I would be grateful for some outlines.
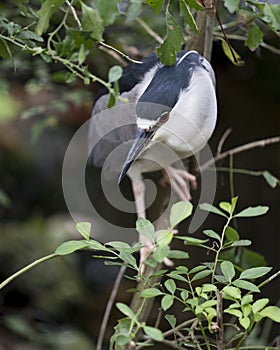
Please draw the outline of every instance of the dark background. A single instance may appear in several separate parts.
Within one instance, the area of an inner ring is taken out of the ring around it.
[[[27,91],[26,84],[38,64],[12,72],[1,62],[4,74],[2,80],[9,83],[9,93],[14,105],[19,105],[14,117],[0,124],[0,186],[10,197],[11,203],[8,208],[0,206],[0,280],[4,279],[24,265],[42,256],[50,253],[63,241],[77,236],[63,197],[61,182],[61,171],[64,154],[72,136],[82,123],[89,118],[93,99],[98,89],[97,84],[86,88],[79,83],[66,87],[62,84],[52,84],[51,88],[43,88],[34,94]],[[89,254],[77,253],[72,256],[48,262],[23,275],[0,293],[0,349],[93,349],[104,309],[117,269],[105,266],[101,260],[93,260]],[[226,129],[231,128],[232,132],[224,144],[224,149],[229,149],[249,142],[279,135],[279,57],[263,49],[253,53],[234,41],[233,46],[238,49],[245,62],[244,68],[235,67],[225,58],[219,43],[214,43],[212,62],[216,74],[219,111],[217,126],[209,145],[215,154],[219,140]],[[238,220],[238,230],[242,238],[252,240],[252,249],[265,257],[268,266],[273,266],[273,272],[280,268],[279,186],[272,190],[262,177],[235,174],[234,178],[235,194],[239,196],[239,210],[248,206],[267,205],[271,208],[265,216]],[[268,170],[278,178],[280,173],[280,144],[275,144],[242,153],[234,157],[234,167],[253,170]],[[109,67],[116,62],[106,54],[96,50],[91,65],[91,69],[105,78]],[[218,177],[218,183],[215,203],[230,198],[228,173],[221,173]],[[279,279],[262,289],[261,297],[268,296],[274,304],[279,303]],[[53,109],[53,102],[63,98],[71,90],[79,90],[82,96],[77,103],[67,99],[64,109]],[[56,121],[56,126],[46,125],[36,141],[31,141],[37,124],[46,118],[52,113]],[[21,118],[23,110],[40,104],[49,106],[45,111],[27,119]],[[205,224],[207,228],[220,229],[223,221],[219,218],[210,215]],[[121,287],[117,300],[129,302],[130,295],[124,293],[133,283],[126,281]],[[192,260],[188,261],[190,266],[206,258],[203,251],[192,250]],[[119,315],[114,308],[108,332],[108,337]],[[279,334],[279,327],[275,326],[269,336],[270,341]],[[128,226],[136,220],[133,216],[127,219]],[[228,166],[228,158],[219,165]],[[197,194],[193,193],[194,204],[197,200]],[[55,71],[57,67],[50,67]]]

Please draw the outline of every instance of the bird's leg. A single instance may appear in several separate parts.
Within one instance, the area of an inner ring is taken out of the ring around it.
[[[197,188],[197,181],[195,176],[182,169],[177,169],[173,167],[169,166],[165,168],[166,173],[160,181],[161,186],[165,186],[168,184],[170,185],[172,189],[176,192],[181,200],[185,201],[189,201],[191,198],[190,191],[186,181],[190,182],[190,186],[193,190]]]
[[[138,218],[146,218],[145,201],[145,185],[141,173],[132,168],[128,173],[129,178],[130,177],[132,185],[132,189],[135,201],[136,211]],[[147,257],[152,251],[153,247],[152,242],[148,238],[144,236],[139,234],[139,241],[142,245],[140,252],[140,260],[139,264],[141,268],[141,273],[143,274],[145,270],[144,262]],[[163,261],[166,266],[173,266],[173,262],[170,259],[166,258]]]
[[[132,189],[135,201],[136,211],[138,219],[139,218],[146,218],[145,203],[145,185],[144,183],[140,172],[136,172],[132,170],[129,170],[128,174],[131,180],[132,185]],[[152,249],[152,242],[147,238],[142,235],[139,234],[139,241],[142,245],[142,248],[140,250],[140,261],[141,271],[143,274],[144,270],[144,262],[147,257],[150,253]]]

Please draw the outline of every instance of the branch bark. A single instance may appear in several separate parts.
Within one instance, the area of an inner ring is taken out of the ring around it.
[[[267,145],[271,144],[280,143],[280,136],[270,138],[251,142],[235,148],[229,150],[222,153],[218,154],[213,158],[204,163],[200,168],[200,172],[202,172],[218,161],[219,161],[229,156],[249,150],[254,148],[267,146]]]

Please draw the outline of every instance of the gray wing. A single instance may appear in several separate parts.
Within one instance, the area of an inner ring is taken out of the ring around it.
[[[137,98],[136,92],[137,86],[130,91],[120,94],[122,98],[127,100],[127,103],[119,100],[117,100],[115,106],[111,108],[107,107],[109,98],[108,94],[100,97],[96,102],[93,108],[89,128],[88,140],[90,153],[89,161],[96,167],[103,167],[105,162],[107,170],[112,173],[119,172],[126,157],[128,151],[135,136],[136,130],[136,123],[135,102]]]

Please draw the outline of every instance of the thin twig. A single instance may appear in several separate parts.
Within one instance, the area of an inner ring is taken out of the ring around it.
[[[106,307],[104,315],[102,321],[99,334],[98,337],[97,345],[96,346],[96,350],[102,350],[102,346],[106,329],[113,305],[114,305],[115,300],[121,281],[125,271],[126,270],[126,266],[121,266],[113,286],[111,294]]]
[[[122,57],[121,58],[119,54],[112,50],[107,48],[100,45],[99,49],[105,52],[111,56],[118,62],[122,65],[120,66],[126,66],[127,64],[127,63]]]
[[[66,3],[70,9],[74,18],[77,23],[80,30],[82,30],[82,26],[77,14],[76,10],[75,9],[70,2],[71,1],[66,0]]]
[[[280,49],[277,48],[271,45],[264,42],[263,42],[258,45],[262,47],[263,47],[268,50],[272,52],[273,53],[280,55]],[[227,34],[227,37],[232,40],[246,41],[247,39],[247,37],[242,35],[232,34]],[[221,33],[215,32],[213,34],[214,38],[215,37],[219,39],[224,37],[223,36]]]
[[[261,288],[272,281],[274,279],[280,276],[280,270],[279,270],[274,274],[258,285],[258,288]]]
[[[226,140],[230,134],[231,134],[232,130],[233,129],[229,128],[227,129],[226,129],[219,142],[217,148],[217,155],[220,154],[221,154],[223,146]]]
[[[5,287],[5,286],[24,273],[36,266],[42,263],[55,257],[56,257],[60,256],[54,253],[36,260],[18,271],[9,277],[0,284],[0,290]]]
[[[245,144],[216,155],[215,157],[209,160],[202,165],[199,170],[202,172],[204,171],[216,162],[221,160],[229,156],[230,155],[232,155],[246,151],[254,148],[268,146],[266,145],[278,143],[280,142],[280,136],[270,138],[256,141],[255,141]]]
[[[221,291],[218,290],[217,293],[217,335],[217,350],[224,350],[224,337],[223,318],[223,306],[222,295]]]
[[[161,37],[148,26],[146,22],[139,18],[136,18],[135,21],[140,25],[141,25],[144,30],[160,44],[162,44],[164,41]]]
[[[99,45],[104,47],[115,52],[120,56],[124,58],[128,61],[132,63],[142,64],[141,63],[143,62],[136,60],[132,59],[132,58],[125,54],[121,51],[112,46],[107,44],[104,42],[99,42]]]

